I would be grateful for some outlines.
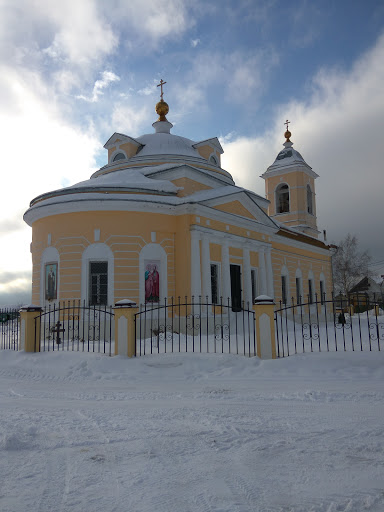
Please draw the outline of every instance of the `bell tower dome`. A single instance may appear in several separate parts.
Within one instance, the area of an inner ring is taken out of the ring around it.
[[[261,177],[265,180],[265,184],[266,196],[270,203],[268,211],[269,216],[286,226],[291,227],[313,237],[317,238],[319,234],[317,227],[315,192],[315,180],[318,176],[305,161],[300,153],[292,148],[293,144],[290,139],[292,134],[288,129],[289,120],[284,123],[288,126],[284,135],[287,140],[283,143],[284,149],[279,152],[273,164],[269,166]]]

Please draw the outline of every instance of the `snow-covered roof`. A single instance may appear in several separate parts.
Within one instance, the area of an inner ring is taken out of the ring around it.
[[[168,133],[154,133],[140,136],[136,140],[144,146],[139,153],[140,157],[152,155],[175,155],[192,156],[205,161],[205,160],[193,146],[195,142],[189,139]]]
[[[293,143],[291,141],[287,141],[283,144],[285,148],[279,152],[275,160],[271,166],[270,165],[263,175],[264,178],[268,173],[268,175],[277,173],[283,170],[286,172],[288,168],[297,169],[299,166],[314,177],[319,177],[306,162],[300,153],[292,147]]]
[[[100,175],[65,188],[52,191],[41,195],[33,199],[30,204],[31,206],[37,202],[54,197],[93,192],[98,193],[113,192],[117,194],[128,192],[143,192],[175,195],[179,189],[170,181],[147,178],[140,169],[135,168],[131,168]]]

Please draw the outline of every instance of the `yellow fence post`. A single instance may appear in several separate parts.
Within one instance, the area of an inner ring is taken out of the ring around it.
[[[26,352],[40,352],[40,315],[42,308],[38,306],[30,305],[29,306],[25,306],[20,309],[20,349]]]
[[[139,309],[134,301],[127,299],[123,299],[115,304],[114,310],[115,322],[115,355],[123,355],[128,357],[132,357],[136,355],[135,321],[135,315]]]
[[[274,309],[275,303],[271,297],[264,295],[260,295],[255,300],[254,304],[257,347],[257,355],[262,359],[276,359],[276,354],[275,330],[274,315]]]

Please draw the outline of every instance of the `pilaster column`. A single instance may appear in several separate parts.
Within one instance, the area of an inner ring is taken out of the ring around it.
[[[224,239],[222,243],[222,280],[223,288],[222,292],[223,302],[227,301],[228,297],[231,298],[231,290],[230,271],[229,248],[229,243],[227,239]]]
[[[274,292],[273,271],[272,266],[271,251],[271,247],[268,247],[266,251],[266,260],[267,280],[267,295],[268,295],[272,298],[274,298]]]
[[[210,240],[208,234],[203,234],[202,239],[202,294],[204,302],[208,296],[208,303],[212,303],[211,288],[211,281],[210,258]]]
[[[264,247],[261,247],[258,252],[259,256],[259,262],[260,284],[260,294],[263,295],[267,295],[267,280],[265,262],[265,251]]]
[[[250,309],[252,306],[252,287],[251,274],[250,255],[250,251],[248,246],[244,246],[243,251],[243,281],[244,295],[245,307],[248,308],[248,302]]]
[[[191,237],[191,295],[197,298],[201,295],[201,280],[200,257],[200,234],[196,231],[190,231]]]

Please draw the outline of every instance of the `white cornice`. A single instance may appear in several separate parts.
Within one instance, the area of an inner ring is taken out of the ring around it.
[[[250,250],[257,250],[261,248],[267,249],[272,247],[270,243],[263,241],[255,240],[245,237],[227,232],[219,231],[212,228],[201,226],[193,223],[190,227],[190,232],[193,232],[209,236],[210,242],[215,244],[215,239],[231,241],[231,247],[243,248],[245,247]]]
[[[266,179],[270,177],[279,176],[295,172],[302,172],[310,176],[315,179],[320,176],[313,171],[311,167],[301,164],[302,165],[292,164],[291,166],[287,166],[283,168],[280,167],[275,169],[268,168],[260,177]]]

